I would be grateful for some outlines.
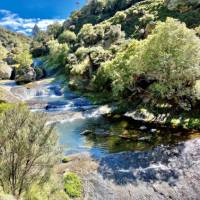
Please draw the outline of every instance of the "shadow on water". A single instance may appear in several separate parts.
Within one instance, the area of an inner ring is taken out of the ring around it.
[[[141,181],[149,183],[160,182],[166,182],[171,185],[175,185],[178,178],[180,174],[180,166],[170,167],[169,165],[172,160],[178,160],[184,148],[184,143],[175,147],[158,147],[154,150],[141,152],[129,152],[112,155],[109,155],[101,159],[100,162],[98,172],[102,175],[104,179],[109,179],[113,180],[117,184],[122,185],[130,183],[136,184]]]

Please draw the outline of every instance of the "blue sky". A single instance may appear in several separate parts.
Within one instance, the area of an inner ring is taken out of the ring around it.
[[[0,26],[3,26],[14,31],[19,32],[26,34],[30,34],[33,26],[36,22],[42,30],[45,30],[48,25],[56,21],[63,22],[70,14],[74,10],[76,10],[83,6],[86,0],[0,0]]]

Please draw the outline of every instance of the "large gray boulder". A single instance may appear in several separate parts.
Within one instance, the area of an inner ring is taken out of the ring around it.
[[[13,69],[8,65],[6,65],[8,64],[4,62],[0,62],[0,79],[10,79]]]
[[[36,74],[35,70],[31,67],[23,67],[25,68],[20,68],[16,70],[16,74],[15,79],[17,83],[28,83],[33,81],[36,80]]]

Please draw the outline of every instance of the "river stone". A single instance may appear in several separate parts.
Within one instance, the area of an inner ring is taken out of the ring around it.
[[[93,131],[91,130],[86,130],[80,133],[82,135],[88,135],[93,134]]]
[[[86,100],[88,99],[82,98],[77,98],[73,100],[74,104],[74,106],[78,107],[87,106],[91,105],[90,101]]]
[[[98,161],[99,166],[97,172],[94,172],[84,177],[84,182],[85,196],[90,197],[89,199],[98,200],[110,200],[114,199],[119,200],[123,199],[132,200],[187,200],[191,199],[198,200],[200,193],[200,167],[199,163],[200,157],[200,139],[196,139],[180,143],[175,146],[161,146],[146,152],[127,152],[108,155]]]
[[[28,83],[34,81],[36,78],[36,74],[35,70],[31,67],[27,67],[29,68],[21,68],[16,70],[16,75],[15,79],[17,83]]]
[[[10,66],[3,62],[0,62],[0,79],[10,79],[12,72],[12,68]]]

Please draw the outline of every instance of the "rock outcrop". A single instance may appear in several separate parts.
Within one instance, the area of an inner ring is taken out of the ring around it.
[[[0,79],[10,79],[13,69],[6,63],[4,62],[0,62]]]
[[[5,90],[5,89],[0,87],[0,102],[15,103],[20,102],[20,99],[15,96],[15,95],[10,92],[11,91]]]
[[[182,142],[176,145],[170,146],[159,146],[151,151],[135,152],[126,152],[108,155],[98,160],[96,160],[89,155],[84,154],[72,156],[70,162],[61,165],[58,170],[61,173],[67,170],[75,172],[83,178],[84,188],[84,195],[83,199],[88,200],[90,199],[95,200],[120,200],[124,199],[129,200],[189,200],[191,199],[198,200],[200,195],[200,139],[194,139],[186,142]]]
[[[35,70],[31,67],[26,67],[28,68],[21,68],[16,70],[16,75],[15,79],[17,83],[28,83],[34,81],[36,78],[36,74]]]

